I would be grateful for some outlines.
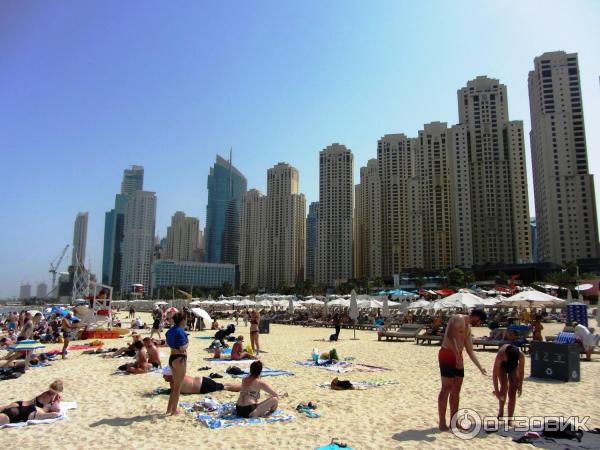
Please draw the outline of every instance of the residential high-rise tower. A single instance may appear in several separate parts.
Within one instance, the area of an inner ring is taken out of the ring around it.
[[[318,238],[318,224],[319,202],[312,202],[309,206],[309,212],[306,219],[306,271],[305,278],[313,283],[317,282],[316,281],[317,252]]]
[[[88,212],[79,212],[76,217],[74,224],[73,242],[72,249],[72,255],[71,266],[85,266],[85,258],[87,238],[88,218]]]

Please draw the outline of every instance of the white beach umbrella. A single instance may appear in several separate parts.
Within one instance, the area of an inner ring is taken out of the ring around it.
[[[168,303],[163,301],[159,301],[154,303],[155,306],[168,305]]]
[[[191,312],[195,317],[202,318],[204,322],[206,328],[211,329],[213,321],[213,320],[208,313],[204,309],[200,308],[191,308],[190,310]]]
[[[368,300],[364,299],[366,300],[358,300],[357,303],[358,308],[364,309],[369,308],[375,309],[377,308],[381,308],[383,305],[383,303],[377,300],[373,299]]]
[[[243,299],[245,300],[241,300],[236,303],[237,306],[247,307],[252,306],[256,306],[256,302],[253,301],[249,299]]]
[[[403,303],[401,302],[399,302],[388,300],[388,305],[390,309],[403,309],[404,307]],[[387,297],[384,299],[387,300]]]
[[[573,303],[571,302],[573,301],[571,289],[568,288],[567,291],[567,304]]]
[[[493,306],[501,302],[502,299],[501,299],[497,297],[489,297],[487,298],[482,298],[481,300],[484,306]]]
[[[349,316],[353,321],[355,326],[354,327],[354,339],[356,339],[356,322],[359,316],[359,313],[356,295],[355,289],[351,291],[350,303]]]
[[[381,313],[382,317],[387,318],[390,314],[389,301],[387,297],[383,299],[383,304]]]
[[[324,304],[323,302],[314,298],[311,298],[302,302],[305,305],[312,305],[323,306]]]
[[[459,308],[473,308],[484,305],[481,298],[478,297],[473,294],[466,292],[459,292],[444,298],[440,300],[443,307],[450,308],[454,307]]]
[[[522,291],[508,298],[498,305],[515,306],[522,306],[537,307],[557,305],[561,305],[565,304],[565,301],[551,295],[541,292],[533,290],[529,290],[525,291]]]
[[[193,301],[189,303],[189,306],[197,306],[202,305],[202,302],[200,301]]]
[[[290,297],[288,301],[288,308],[287,310],[288,314],[293,315],[294,311],[294,303],[292,298]]]
[[[329,301],[326,305],[327,307],[332,306],[341,306],[348,307],[350,306],[350,302],[348,300],[341,298],[336,298],[336,299]]]
[[[262,299],[264,300],[259,300],[257,303],[257,305],[264,307],[271,307],[273,303],[271,302],[273,301],[266,299]]]
[[[432,306],[432,302],[425,300],[418,300],[416,301],[411,303],[408,307],[408,309],[412,310],[417,309],[428,309]]]

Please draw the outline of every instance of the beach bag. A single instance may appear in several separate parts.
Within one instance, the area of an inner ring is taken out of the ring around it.
[[[329,353],[329,359],[339,361],[339,358],[337,352],[335,348],[333,348]]]
[[[236,366],[231,366],[226,369],[226,373],[227,373],[231,375],[241,375],[245,373],[242,369]]]
[[[334,334],[331,334],[329,338],[329,341],[336,341],[338,340],[338,336],[335,332]]]

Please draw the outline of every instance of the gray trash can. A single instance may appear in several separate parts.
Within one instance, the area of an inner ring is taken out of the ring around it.
[[[262,334],[269,334],[270,330],[270,320],[268,319],[261,319],[259,323],[259,333]]]
[[[560,344],[549,342],[543,342],[533,341],[531,344],[531,377],[540,378],[552,379],[564,381],[580,381],[580,346],[569,344]]]

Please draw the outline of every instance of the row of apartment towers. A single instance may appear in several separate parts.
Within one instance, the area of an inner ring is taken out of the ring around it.
[[[266,196],[255,189],[247,190],[247,178],[227,160],[219,156],[209,173],[206,224],[203,237],[199,232],[198,219],[175,213],[160,258],[215,263],[230,263],[239,265],[240,283],[252,288],[277,289],[309,278],[314,284],[333,286],[352,278],[387,278],[411,269],[440,270],[457,266],[467,268],[489,264],[519,264],[533,261],[523,123],[509,120],[507,90],[498,80],[482,76],[470,81],[457,92],[459,123],[451,127],[442,122],[426,123],[414,138],[401,134],[387,134],[378,141],[377,155],[360,169],[360,184],[353,185],[354,154],[342,144],[332,144],[319,153],[319,202],[312,203],[306,217],[306,199],[299,191],[299,170],[283,162],[268,169]],[[536,211],[538,261],[559,263],[600,256],[593,176],[589,173],[577,55],[551,51],[536,58],[529,79],[531,122],[530,143]],[[129,177],[136,187],[124,186],[113,210],[106,215],[105,251],[122,257],[105,256],[104,274],[114,274],[111,285],[120,273],[122,285],[149,278],[156,199],[152,193],[141,192],[143,169],[135,167]],[[135,248],[142,227],[149,243],[143,248]],[[133,217],[129,226],[119,217]],[[135,225],[135,220],[150,224],[144,227]]]

